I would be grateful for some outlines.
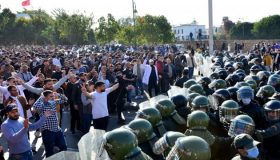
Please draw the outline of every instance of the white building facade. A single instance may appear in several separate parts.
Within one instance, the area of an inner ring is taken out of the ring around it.
[[[175,37],[177,40],[178,41],[187,41],[191,40],[190,38],[190,34],[192,31],[193,37],[192,35],[192,40],[199,40],[199,34],[200,32],[202,36],[201,37],[202,41],[204,39],[208,39],[208,36],[205,29],[205,25],[189,24],[182,24],[184,25],[174,26],[173,25],[172,29],[174,33]]]

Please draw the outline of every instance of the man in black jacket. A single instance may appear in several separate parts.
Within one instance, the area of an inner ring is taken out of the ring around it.
[[[187,81],[189,80],[189,70],[188,69],[184,69],[183,73],[183,77],[182,77],[175,82],[175,86],[177,86],[183,88],[183,84]]]
[[[40,64],[33,68],[34,71],[35,69],[35,71],[40,69],[38,68],[41,68],[41,72],[45,75],[43,76],[46,76],[46,72],[45,74],[44,71],[45,66],[49,65],[49,63],[48,59],[45,59],[43,62],[43,64]]]
[[[80,80],[74,84],[72,92],[72,97],[74,109],[79,111],[79,116],[82,117],[83,117],[83,105],[81,99],[81,95],[82,91],[81,90],[81,86],[79,85],[86,83],[87,79],[86,78],[86,74],[84,72],[80,72],[82,73],[79,73],[79,78]],[[81,131],[83,131],[84,121],[84,119],[82,118],[80,118],[80,127]]]

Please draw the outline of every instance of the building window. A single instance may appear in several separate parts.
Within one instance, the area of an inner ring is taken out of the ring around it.
[[[180,37],[178,35],[178,41],[180,41]]]
[[[184,41],[184,36],[182,36],[182,41]]]
[[[183,33],[183,28],[182,30],[182,35]]]
[[[178,29],[178,34],[180,34],[179,30]]]
[[[176,30],[174,30],[174,34],[176,34]]]

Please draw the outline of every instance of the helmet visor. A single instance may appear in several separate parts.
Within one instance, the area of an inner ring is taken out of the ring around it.
[[[188,155],[186,156],[191,156],[192,154],[192,152],[190,151],[186,151],[182,145],[181,146],[180,139],[182,138],[178,138],[175,144],[172,148],[172,149],[169,153],[166,159],[167,160],[179,160],[183,154]]]
[[[167,136],[168,132],[156,142],[153,147],[153,153],[157,155],[159,155],[163,153],[166,149],[170,147],[169,142],[168,144]]]
[[[221,108],[223,115],[227,122],[229,122],[236,117],[239,113],[240,108],[231,108],[221,107]]]
[[[247,121],[239,120],[232,120],[228,134],[233,137],[237,136],[237,135],[245,133],[245,134],[249,134],[249,136],[254,129],[255,124],[254,126],[254,124],[246,122]]]
[[[264,87],[260,88],[256,95],[256,97],[261,97],[261,99],[264,95],[264,88],[262,88]]]
[[[241,90],[237,92],[237,97],[238,101],[241,101],[242,99],[251,98],[249,99],[254,99],[254,94],[253,89],[247,89],[245,90]]]
[[[103,136],[103,138],[100,146],[97,154],[99,158],[100,157],[101,157],[104,151],[105,147],[105,146],[109,146],[108,147],[110,150],[113,146],[111,144],[107,143],[107,139],[106,138],[108,133],[105,133]]]
[[[214,88],[216,86],[217,82],[217,80],[213,80],[208,86],[210,87],[208,88]]]

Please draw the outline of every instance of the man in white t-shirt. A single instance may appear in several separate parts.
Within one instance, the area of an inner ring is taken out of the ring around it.
[[[119,87],[119,84],[117,84],[111,87],[106,89],[105,83],[102,81],[97,81],[95,84],[95,91],[91,93],[89,93],[86,91],[85,84],[81,85],[82,87],[82,91],[86,96],[87,97],[91,99],[92,109],[92,115],[95,129],[99,129],[106,130],[107,128],[108,122],[109,122],[107,102],[107,95],[111,92],[115,90]]]

